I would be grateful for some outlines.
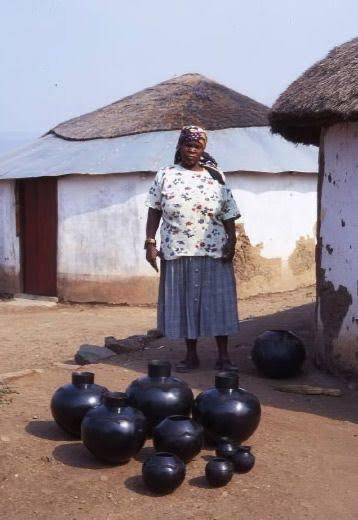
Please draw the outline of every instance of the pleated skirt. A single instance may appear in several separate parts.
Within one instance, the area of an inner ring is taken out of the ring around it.
[[[239,323],[237,307],[237,299],[235,278],[232,263],[206,256],[197,256],[195,257],[183,257],[173,260],[161,260],[158,308],[158,329],[166,336],[170,338],[182,338],[195,339],[202,336],[210,337],[224,335],[231,335],[239,332]]]

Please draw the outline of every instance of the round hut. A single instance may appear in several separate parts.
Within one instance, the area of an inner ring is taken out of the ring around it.
[[[340,369],[358,372],[358,214],[355,197],[358,193],[358,37],[351,41],[333,49],[328,55],[305,72],[278,98],[270,114],[271,131],[280,134],[292,142],[319,145],[320,149],[319,170],[316,266],[317,274],[317,362],[328,370]]]
[[[60,124],[31,144],[0,159],[0,291],[11,293],[21,292],[44,295],[54,295],[66,301],[141,304],[156,303],[158,276],[146,262],[143,248],[146,216],[145,198],[156,171],[161,167],[172,164],[179,130],[183,125],[195,123],[209,130],[209,149],[223,169],[244,216],[239,225],[240,237],[236,268],[242,296],[277,290],[291,289],[312,283],[314,274],[314,228],[316,216],[316,150],[297,147],[270,133],[268,121],[268,107],[198,74],[186,74],[129,96],[108,106]]]

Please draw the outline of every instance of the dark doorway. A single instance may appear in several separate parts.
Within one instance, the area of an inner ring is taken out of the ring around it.
[[[30,294],[49,296],[57,296],[57,178],[49,177],[21,180],[18,184],[18,191],[20,207],[20,224],[22,265],[23,285],[23,292]]]

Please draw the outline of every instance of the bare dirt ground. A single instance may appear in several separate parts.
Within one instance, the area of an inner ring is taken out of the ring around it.
[[[43,372],[18,379],[8,384],[15,393],[7,395],[0,405],[0,518],[17,519],[91,519],[100,520],[156,518],[188,519],[323,520],[356,520],[358,508],[358,416],[357,391],[349,390],[343,380],[318,372],[308,358],[303,374],[292,380],[278,383],[304,383],[343,389],[343,397],[307,396],[282,393],[275,390],[277,382],[259,377],[250,360],[250,349],[256,335],[266,328],[289,328],[302,336],[310,353],[313,339],[313,288],[306,288],[298,291],[261,296],[242,301],[240,307],[242,329],[239,335],[231,339],[232,358],[240,365],[241,385],[260,397],[263,408],[262,421],[250,443],[256,456],[256,466],[248,475],[236,475],[227,487],[216,489],[207,488],[203,475],[207,457],[213,453],[205,450],[187,466],[187,479],[173,495],[161,497],[152,496],[143,486],[141,479],[141,462],[152,450],[150,441],[136,459],[123,466],[112,467],[98,464],[81,444],[61,432],[51,420],[49,402],[54,389],[70,379],[70,369],[53,366],[55,362],[73,363],[73,356],[81,343],[103,345],[103,337],[112,335],[121,338],[134,334],[143,334],[155,325],[155,309],[88,305],[58,305],[52,308],[15,306],[7,302],[0,302],[0,373],[29,368],[42,368]],[[147,361],[154,358],[167,358],[175,363],[183,357],[183,343],[160,339],[150,344],[149,349],[126,356],[119,356],[106,363],[89,366],[96,374],[96,381],[114,390],[123,390],[132,379],[145,372]],[[200,339],[202,366],[195,374],[182,375],[197,392],[213,384],[215,348],[211,340]]]

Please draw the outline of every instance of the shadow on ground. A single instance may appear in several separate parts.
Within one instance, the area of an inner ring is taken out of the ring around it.
[[[308,304],[268,315],[241,321],[241,330],[239,334],[230,338],[230,349],[232,360],[240,367],[240,385],[258,396],[263,405],[324,416],[334,419],[358,422],[358,409],[356,405],[357,392],[349,390],[342,379],[321,372],[313,365],[314,319],[314,304]],[[306,345],[307,357],[302,373],[293,378],[277,380],[260,377],[251,360],[251,349],[257,335],[269,328],[276,329],[288,329],[300,336]],[[110,359],[107,364],[122,366],[140,373],[146,373],[146,365],[150,359],[166,359],[171,361],[173,366],[183,358],[185,350],[183,341],[162,338],[152,342],[145,350],[127,355],[120,355]],[[200,338],[198,345],[201,362],[200,369],[195,372],[177,375],[199,392],[213,385],[215,372],[214,367],[216,351],[214,340],[210,338]],[[330,397],[319,395],[314,396],[290,394],[277,391],[275,387],[286,384],[304,384],[341,389],[344,395],[340,397]]]
[[[29,422],[26,427],[25,430],[32,435],[39,438],[54,441],[73,441],[74,437],[60,429],[56,423],[52,420],[45,421],[41,420],[35,420]]]

